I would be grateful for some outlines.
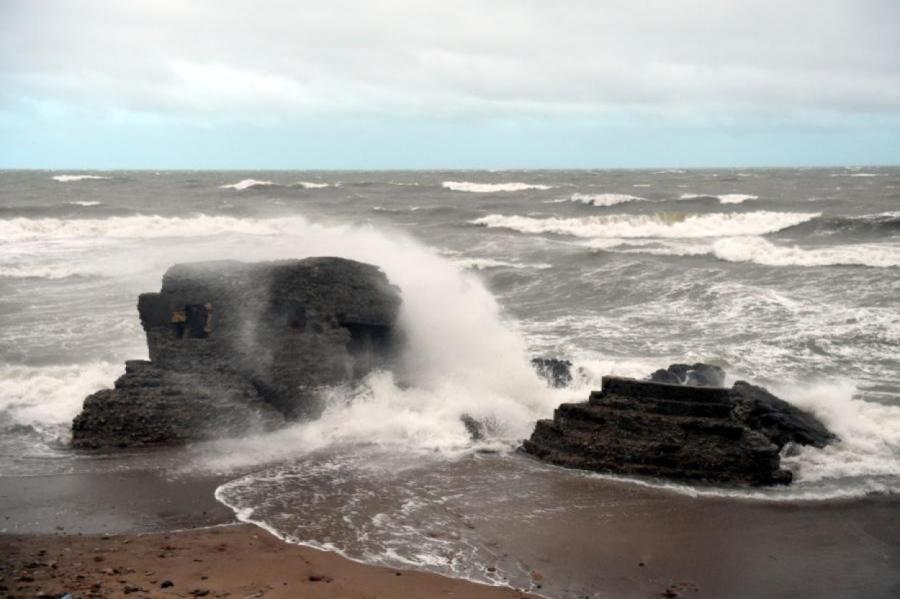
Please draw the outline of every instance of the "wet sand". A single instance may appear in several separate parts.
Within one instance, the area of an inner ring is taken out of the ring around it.
[[[1,591],[8,597],[55,597],[67,592],[73,597],[218,597],[282,599],[295,598],[399,598],[463,597],[475,599],[509,599],[531,597],[511,589],[485,586],[430,574],[362,565],[334,554],[284,543],[259,528],[243,524],[172,533],[104,536],[94,535],[0,535],[0,553],[3,557]]]
[[[593,509],[549,514],[536,528],[479,522],[480,533],[497,541],[499,567],[525,563],[532,576],[523,589],[553,597],[625,599],[670,596],[718,599],[758,598],[875,599],[900,597],[900,497],[889,496],[847,501],[795,503],[692,498],[620,482],[564,477],[557,494],[591,496]],[[362,565],[332,553],[286,544],[256,526],[236,525],[233,513],[216,502],[212,491],[225,479],[210,477],[169,479],[159,472],[107,473],[0,479],[0,558],[3,570],[0,596],[34,597],[39,590],[48,593],[76,590],[72,597],[87,597],[94,583],[102,586],[93,596],[117,597],[128,589],[143,589],[143,596],[202,596],[261,597],[519,597],[511,591],[433,575]],[[164,590],[159,585],[167,578],[177,584]]]

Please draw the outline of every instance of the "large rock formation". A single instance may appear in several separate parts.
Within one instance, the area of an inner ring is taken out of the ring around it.
[[[768,393],[764,389],[741,382],[730,388],[662,383],[608,376],[602,378],[602,390],[591,394],[588,402],[559,405],[552,420],[539,420],[530,439],[524,442],[524,449],[539,458],[558,465],[595,471],[713,482],[757,485],[786,484],[791,481],[791,472],[780,468],[780,450],[788,441],[820,447],[834,438],[818,420]]]
[[[73,446],[96,447],[175,443],[271,429],[289,419],[315,416],[321,409],[320,395],[322,388],[354,382],[373,369],[387,366],[398,344],[396,321],[401,297],[381,271],[371,265],[338,258],[313,258],[252,264],[230,261],[175,265],[166,272],[160,292],[140,295],[137,308],[147,337],[150,361],[128,361],[125,374],[109,389],[90,395],[73,423]]]

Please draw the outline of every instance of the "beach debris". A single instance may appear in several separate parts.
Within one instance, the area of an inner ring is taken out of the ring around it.
[[[525,451],[541,459],[558,465],[595,471],[722,483],[757,485],[788,484],[792,479],[791,472],[780,467],[780,452],[788,442],[822,447],[836,438],[818,419],[759,387],[739,380],[732,388],[666,383],[605,375],[600,391],[592,392],[587,402],[561,404],[555,411],[553,419],[538,422],[531,437],[522,444]],[[689,367],[689,371],[702,372],[703,380],[716,381],[717,371]],[[688,374],[680,379],[691,380]]]
[[[103,448],[174,444],[267,431],[280,427],[290,420],[316,417],[324,407],[323,391],[331,387],[356,384],[372,370],[388,368],[401,342],[396,323],[401,301],[398,290],[390,284],[383,272],[373,265],[340,258],[310,258],[299,260],[252,263],[221,261],[174,265],[164,274],[161,292],[141,294],[137,308],[147,339],[150,360],[127,360],[124,373],[113,386],[88,396],[72,427],[72,445],[77,448]]]

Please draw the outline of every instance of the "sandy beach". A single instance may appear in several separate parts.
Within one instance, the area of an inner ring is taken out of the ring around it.
[[[159,472],[136,471],[1,479],[0,493],[2,577],[0,597],[58,596],[67,591],[74,597],[164,596],[295,597],[522,597],[522,593],[426,573],[359,564],[337,554],[285,543],[258,527],[241,523],[212,496],[220,478],[204,476],[170,478]],[[584,478],[561,490],[567,495],[592,494],[603,511],[571,512],[545,521],[538,539],[524,529],[483,530],[499,540],[498,571],[510,560],[529,566],[529,591],[551,597],[606,597],[621,599],[669,596],[723,599],[767,597],[831,599],[896,597],[900,589],[900,503],[892,496],[846,501],[812,502],[768,502],[688,497],[636,485]],[[168,579],[175,585],[160,587]]]
[[[68,593],[73,597],[122,597],[127,596],[184,597],[290,598],[467,597],[475,599],[494,599],[531,597],[511,589],[485,586],[430,574],[369,566],[350,561],[335,554],[284,543],[257,527],[240,524],[169,533],[134,535],[5,535],[0,538],[0,551],[3,555],[1,591],[5,597],[58,597]]]

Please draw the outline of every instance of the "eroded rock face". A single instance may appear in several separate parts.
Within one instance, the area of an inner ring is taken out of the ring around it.
[[[602,390],[591,394],[587,403],[559,405],[552,420],[539,420],[530,439],[524,442],[524,449],[539,458],[558,465],[603,472],[725,483],[756,485],[786,484],[791,481],[791,472],[780,468],[780,449],[788,442],[819,444],[834,438],[818,420],[757,387],[738,382],[734,388],[682,385],[607,376],[602,378]]]
[[[725,382],[725,371],[718,366],[702,363],[696,363],[692,365],[676,363],[665,369],[660,369],[651,374],[648,380],[663,383],[699,386],[707,386],[722,387]]]
[[[230,261],[175,265],[165,273],[161,292],[141,294],[137,305],[149,348],[150,362],[131,362],[113,390],[103,390],[86,399],[83,411],[73,422],[73,443],[77,448],[172,443],[271,429],[289,419],[317,416],[320,410],[319,395],[322,388],[355,381],[374,369],[388,366],[400,342],[396,326],[401,297],[382,272],[372,265],[338,258],[313,258],[252,264]]]

